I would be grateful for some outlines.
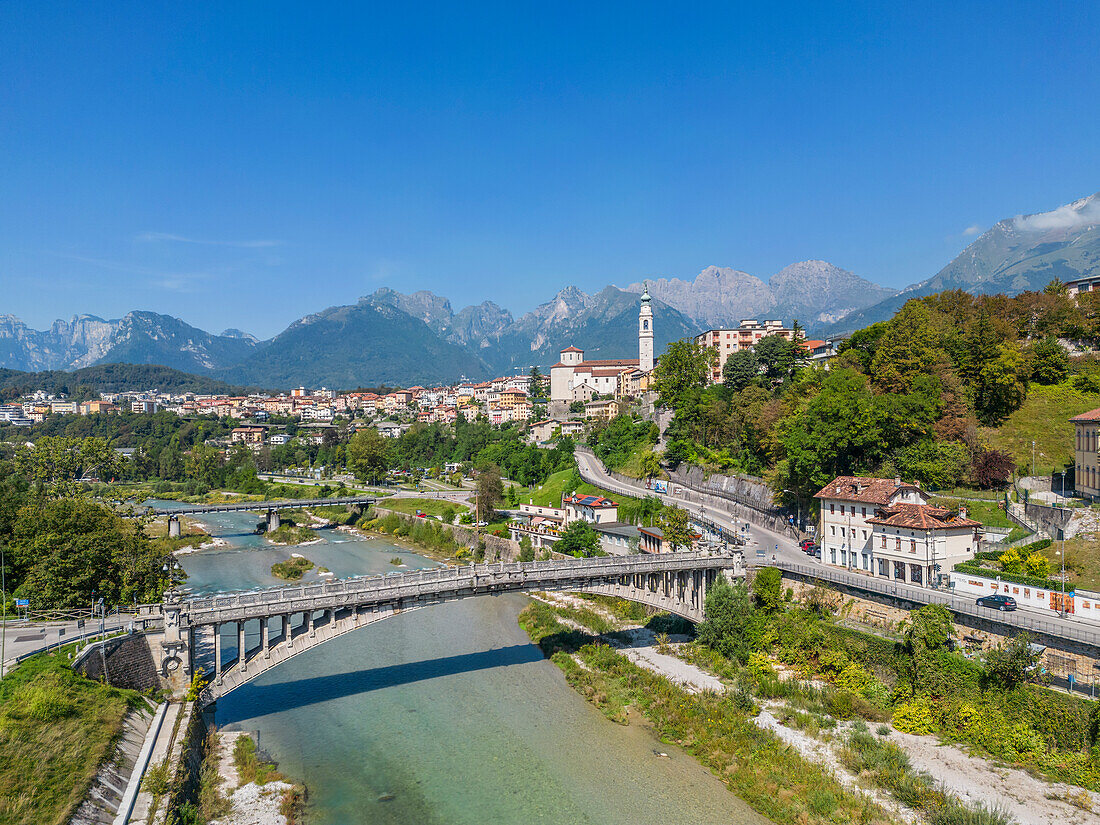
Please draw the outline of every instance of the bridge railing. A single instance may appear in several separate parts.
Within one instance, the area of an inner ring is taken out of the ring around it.
[[[770,565],[807,578],[839,584],[891,597],[899,597],[919,604],[941,604],[955,613],[1013,626],[1021,630],[1039,633],[1100,648],[1100,627],[1092,628],[1067,620],[1042,618],[1019,610],[1006,613],[998,610],[977,605],[975,600],[949,591],[918,587],[822,566],[811,566],[780,560]]]
[[[648,572],[669,572],[707,567],[729,567],[737,564],[733,555],[702,552],[627,556],[615,556],[587,559],[523,562],[439,567],[402,573],[355,577],[328,582],[270,588],[187,599],[183,604],[184,612],[191,613],[287,603],[330,596],[374,594],[392,592],[397,595],[430,584],[447,583],[466,584],[481,579],[512,575],[539,578],[569,578],[616,577]]]
[[[378,500],[378,496],[352,496],[318,499],[258,501],[203,505],[188,505],[178,508],[150,508],[150,512],[155,515],[181,515],[217,512],[254,511],[273,509],[292,509],[323,506],[334,506],[350,504],[373,504]]]

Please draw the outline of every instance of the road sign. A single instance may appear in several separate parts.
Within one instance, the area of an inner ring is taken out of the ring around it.
[[[16,599],[15,603],[17,607],[29,607],[29,599]]]

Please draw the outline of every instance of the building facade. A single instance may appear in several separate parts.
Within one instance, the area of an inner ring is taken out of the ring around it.
[[[895,581],[928,586],[951,571],[954,564],[973,557],[981,535],[981,523],[968,518],[964,508],[957,512],[930,505],[918,486],[895,479],[843,476],[835,479],[814,496],[820,502],[819,538],[823,563]]]
[[[716,349],[718,355],[711,377],[711,383],[721,382],[723,368],[730,355],[743,350],[750,349],[763,338],[772,335],[778,335],[788,340],[794,340],[794,329],[784,327],[782,320],[766,320],[762,323],[754,319],[741,320],[739,327],[732,329],[711,329],[695,337],[695,343],[700,347]]]
[[[1100,496],[1100,465],[1098,465],[1098,433],[1100,433],[1100,408],[1075,416],[1071,421],[1075,430],[1074,452],[1075,460],[1075,489],[1077,493],[1091,497]]]

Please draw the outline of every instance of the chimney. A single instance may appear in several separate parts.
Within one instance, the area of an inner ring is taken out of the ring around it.
[[[959,517],[964,520],[968,518],[968,512],[965,505],[960,505],[959,510]]]
[[[895,477],[894,481],[895,487],[900,487],[901,485],[901,481],[900,477]]]

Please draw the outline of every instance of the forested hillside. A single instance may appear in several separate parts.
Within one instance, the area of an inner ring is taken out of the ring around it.
[[[1011,417],[1025,404],[1033,387],[1065,387],[1055,415],[1068,417],[1095,406],[1100,385],[1100,363],[1094,354],[1079,354],[1100,340],[1100,296],[1090,292],[1074,302],[1056,280],[1042,292],[1026,292],[1013,297],[976,295],[957,290],[908,301],[893,318],[859,331],[842,344],[828,368],[811,367],[800,349],[778,338],[764,340],[751,352],[737,353],[725,365],[723,384],[706,387],[706,352],[685,341],[672,345],[658,366],[660,399],[677,411],[669,433],[668,459],[764,475],[786,499],[805,501],[834,476],[844,474],[899,475],[938,489],[967,485],[984,488],[1002,486],[1025,460],[1022,447],[1033,424],[1024,416]],[[1047,421],[1036,426],[1067,434],[1065,421]],[[1007,420],[1015,435],[999,433]]]

